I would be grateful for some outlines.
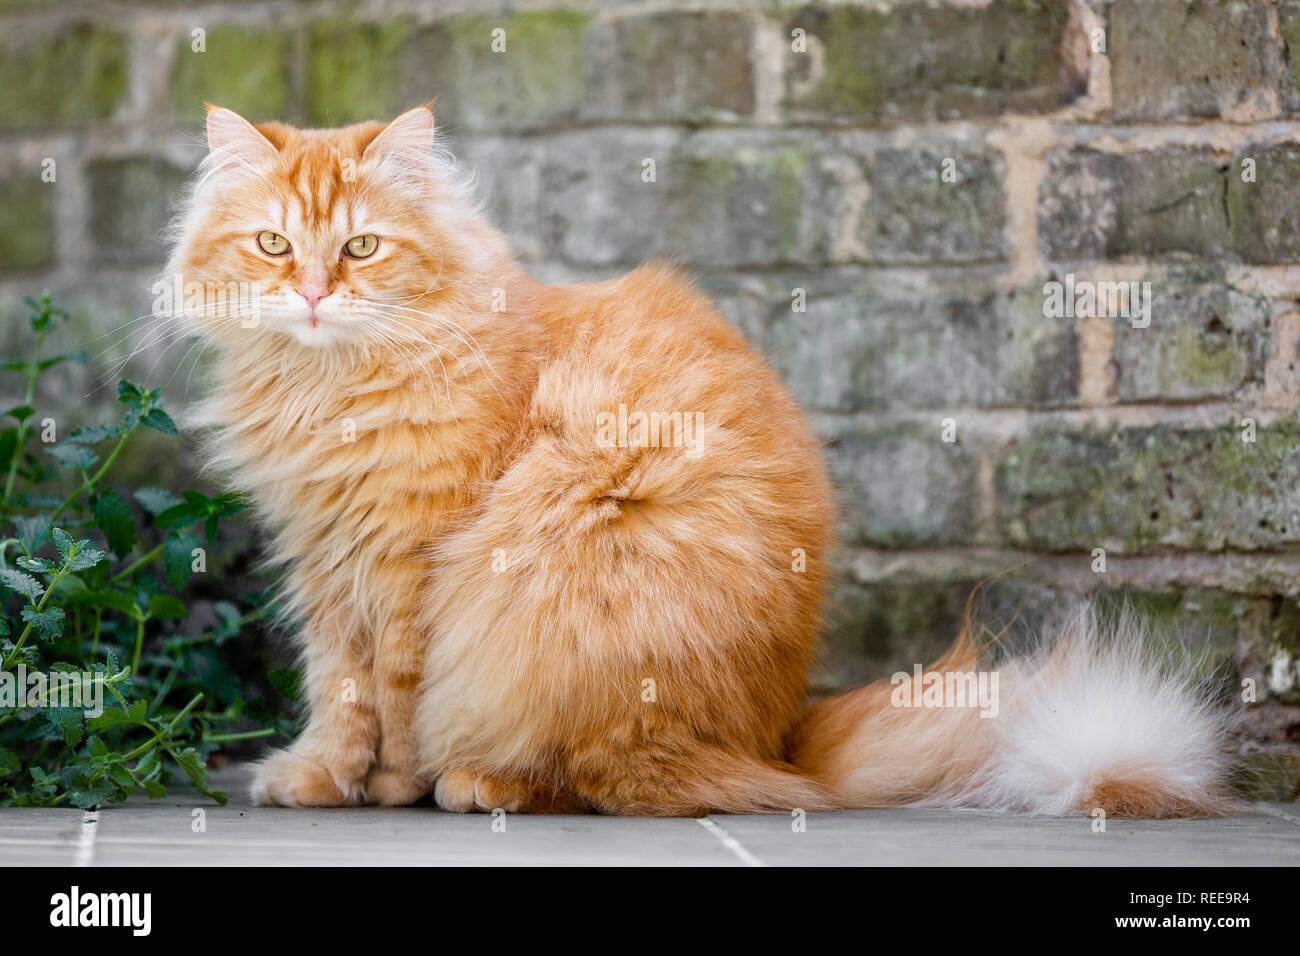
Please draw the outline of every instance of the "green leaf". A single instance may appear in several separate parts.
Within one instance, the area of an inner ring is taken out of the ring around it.
[[[51,529],[51,537],[61,558],[64,562],[68,561],[71,549],[73,545],[73,540],[69,534],[63,529],[59,527],[55,527]]]
[[[28,606],[21,609],[21,616],[23,620],[31,624],[38,633],[47,639],[52,640],[62,635],[65,621],[65,612],[63,608],[57,607],[51,607],[39,612],[35,607]]]
[[[39,599],[46,589],[36,579],[20,571],[10,569],[0,570],[0,584],[26,597],[34,604]]]
[[[15,752],[5,747],[0,746],[0,776],[15,774],[21,771],[22,767],[20,758]]]
[[[106,707],[103,713],[97,717],[91,718],[86,721],[86,728],[93,733],[102,733],[115,727],[128,724],[147,726],[146,702],[142,701],[135,701],[127,711],[115,706]]]
[[[204,510],[196,510],[190,503],[180,503],[163,511],[155,516],[155,524],[162,528],[175,529],[187,527],[204,515]]]
[[[132,596],[120,591],[109,589],[101,590],[85,590],[69,596],[66,603],[82,606],[99,607],[118,611],[133,618],[138,617],[138,608]]]
[[[155,594],[150,596],[148,603],[149,617],[165,620],[177,620],[184,619],[188,614],[188,609],[184,602],[174,596],[167,594]]]
[[[37,558],[19,557],[16,562],[18,566],[28,571],[35,573],[51,573],[57,571],[59,567],[58,564],[47,559],[41,558]]]
[[[29,405],[22,405],[6,410],[4,414],[13,418],[21,424],[23,423],[35,413],[35,409]]]
[[[75,708],[50,707],[45,710],[46,721],[62,736],[64,741],[69,748],[75,748],[83,737],[83,717],[81,711]]]
[[[290,668],[273,669],[268,675],[271,683],[280,694],[286,698],[297,703],[303,703],[302,682],[302,673],[296,669]]]
[[[147,751],[143,757],[139,760],[134,770],[137,776],[147,779],[152,777],[161,770],[161,748],[153,747]]]
[[[248,500],[242,493],[221,493],[209,502],[209,508],[221,517],[229,517],[242,511],[250,505]]]
[[[51,522],[47,515],[40,514],[31,517],[21,516],[14,518],[14,523],[17,529],[19,537],[24,549],[28,554],[32,554],[42,546],[48,538]]]
[[[177,434],[178,430],[172,419],[162,410],[158,408],[151,408],[142,418],[142,422],[147,426],[163,433],[173,435]]]
[[[88,360],[87,352],[79,351],[78,352],[66,353],[50,357],[39,362],[37,368],[39,372],[43,372],[51,368],[68,361],[72,361],[81,364],[86,364]]]
[[[180,503],[180,499],[167,490],[151,486],[146,486],[135,491],[133,497],[146,511],[153,515],[157,515]]]
[[[206,784],[207,772],[201,755],[193,748],[186,748],[180,751],[169,749],[171,755],[191,779],[191,781],[199,792],[223,805],[227,804],[227,798],[224,793],[216,792],[209,789]]]
[[[109,438],[114,438],[120,435],[122,430],[120,426],[109,424],[97,424],[77,429],[68,435],[64,441],[76,444],[94,444]]]
[[[92,449],[84,444],[65,442],[47,447],[46,451],[63,466],[70,469],[87,469],[97,461],[98,457]]]
[[[163,553],[165,574],[169,583],[178,590],[188,582],[193,574],[193,559],[192,550],[200,546],[199,539],[193,535],[183,535],[179,536],[170,536],[165,540]]]
[[[94,523],[104,533],[111,551],[120,558],[130,554],[136,544],[136,531],[133,517],[128,503],[114,492],[110,491],[97,498],[94,510]]]
[[[87,751],[94,757],[98,759],[102,759],[108,755],[110,751],[107,745],[97,736],[92,735],[87,740]]]
[[[86,546],[78,551],[70,560],[68,566],[71,571],[79,571],[94,567],[108,559],[108,554],[91,546],[91,542],[78,542]]]

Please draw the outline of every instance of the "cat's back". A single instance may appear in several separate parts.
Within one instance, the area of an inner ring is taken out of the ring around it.
[[[754,433],[772,427],[801,436],[805,433],[802,414],[767,362],[678,270],[659,264],[644,266],[617,279],[581,285],[543,287],[537,309],[545,329],[543,370],[536,399],[540,408],[567,418],[566,409],[576,411],[588,422],[595,407],[665,415],[695,413],[712,417],[712,424]]]
[[[544,358],[531,404],[528,427],[534,480],[553,482],[579,498],[628,495],[647,501],[705,501],[780,514],[808,538],[821,542],[831,511],[831,493],[819,447],[795,401],[769,365],[682,275],[665,266],[648,266],[608,282],[541,289],[536,310],[544,326]]]

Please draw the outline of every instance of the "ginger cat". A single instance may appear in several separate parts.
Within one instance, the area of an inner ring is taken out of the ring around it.
[[[217,347],[216,381],[198,421],[212,425],[211,457],[269,525],[292,611],[300,618],[311,716],[303,737],[259,766],[254,799],[282,806],[411,803],[430,793],[444,810],[578,811],[670,815],[931,803],[1061,813],[1091,810],[1156,816],[1214,812],[1225,808],[1220,718],[1184,678],[1151,659],[1131,633],[1102,643],[1086,614],[1039,655],[1002,665],[999,716],[985,720],[974,707],[909,708],[886,682],[808,705],[806,675],[815,652],[833,539],[832,495],[818,449],[795,403],[759,355],[672,269],[650,266],[609,282],[556,288],[530,280],[512,260],[506,239],[481,216],[449,160],[437,149],[431,109],[337,130],[299,130],[208,107],[209,153],[177,224],[170,274],[199,282],[247,284],[257,298],[232,312],[207,299],[176,315]],[[969,671],[978,656],[968,635],[931,672]]]

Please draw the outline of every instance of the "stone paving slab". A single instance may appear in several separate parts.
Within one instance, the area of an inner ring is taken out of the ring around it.
[[[1197,866],[1300,865],[1300,807],[1290,804],[1258,804],[1249,814],[1217,820],[1167,821],[1108,821],[1105,832],[1094,832],[1091,819],[1037,818],[970,810],[864,810],[809,814],[799,830],[786,815],[712,816],[703,820],[556,816],[446,814],[430,807],[293,810],[249,807],[245,793],[246,768],[234,767],[215,774],[214,785],[229,792],[231,804],[219,808],[195,794],[179,791],[163,800],[132,799],[127,805],[96,810],[0,809],[0,865],[328,865],[587,865],[752,866],[773,865],[1116,865]]]

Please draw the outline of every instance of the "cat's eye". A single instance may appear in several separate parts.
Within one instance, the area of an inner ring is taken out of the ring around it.
[[[286,238],[279,234],[271,231],[263,231],[257,235],[257,242],[262,251],[269,255],[280,256],[289,252],[291,248],[290,244]]]
[[[357,259],[364,259],[373,255],[377,249],[379,242],[378,237],[372,234],[364,234],[352,238],[345,244],[344,251],[347,256]]]

